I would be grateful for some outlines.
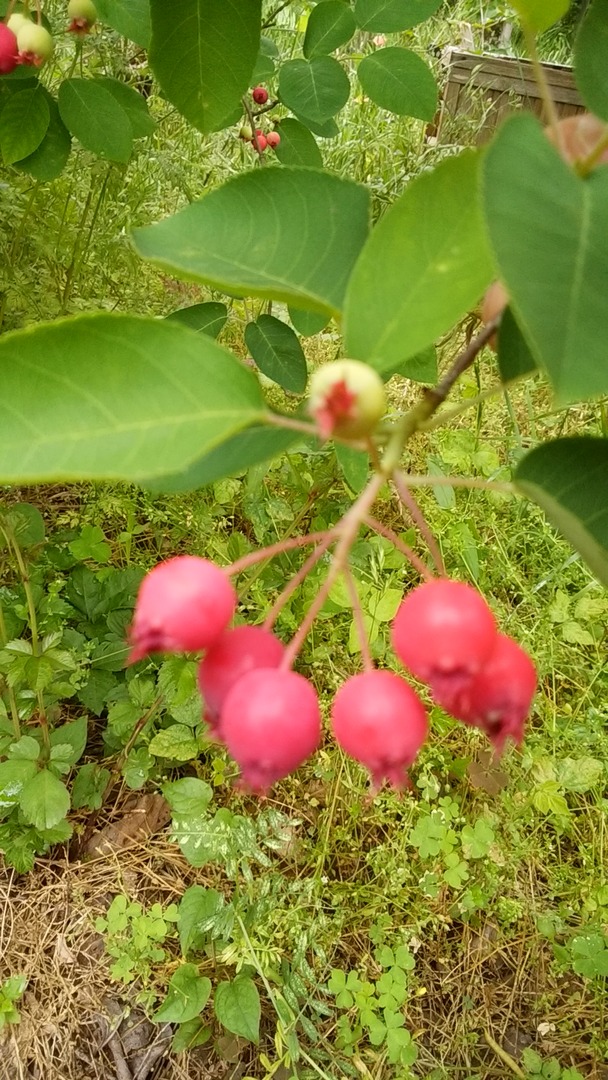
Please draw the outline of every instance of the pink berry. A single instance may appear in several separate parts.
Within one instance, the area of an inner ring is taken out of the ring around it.
[[[140,587],[130,634],[131,645],[130,662],[135,662],[151,652],[162,651],[174,652],[203,650],[212,644],[224,630],[233,615],[236,605],[236,593],[227,575],[215,564],[199,557],[184,555],[160,563],[147,574]]]
[[[225,698],[236,682],[251,670],[278,667],[284,654],[284,646],[272,633],[260,626],[243,625],[224,631],[211,647],[198,667],[198,682],[205,706],[205,718],[212,732],[221,738],[220,715]]]
[[[0,22],[0,74],[4,75],[13,71],[16,67],[18,63],[18,49],[17,38],[14,32],[4,23]]]
[[[267,138],[260,132],[256,132],[257,140],[257,147],[255,141],[253,141],[253,146],[260,154],[266,149],[267,145]]]
[[[415,677],[439,690],[454,693],[480,671],[494,649],[497,633],[495,619],[482,596],[472,587],[464,583],[439,577],[424,583],[416,588],[404,598],[393,622],[392,633],[393,648],[403,664]]]
[[[332,726],[336,740],[348,754],[367,767],[371,775],[373,790],[378,790],[385,779],[399,791],[409,784],[407,772],[428,735],[428,722],[424,706],[412,688],[399,676],[391,672],[374,670],[357,675],[347,680],[336,694],[332,710]]]
[[[266,137],[267,145],[274,149],[279,145],[281,141],[281,137],[277,131],[270,131]]]
[[[264,105],[268,100],[269,95],[267,90],[264,87],[258,86],[253,89],[252,94],[253,99],[256,104],[260,105]]]
[[[300,674],[276,668],[259,668],[249,672],[236,682],[228,694],[221,713],[221,729],[223,738],[229,750],[241,769],[243,783],[255,791],[264,792],[274,783],[298,768],[318,747],[321,735],[321,717],[316,693],[311,683]]]
[[[452,715],[470,725],[481,728],[488,736],[498,757],[503,751],[506,740],[510,737],[518,746],[523,742],[525,720],[528,716],[537,685],[537,677],[535,667],[530,657],[513,639],[506,635],[498,634],[491,655],[477,676],[453,695],[432,688],[437,701]]]

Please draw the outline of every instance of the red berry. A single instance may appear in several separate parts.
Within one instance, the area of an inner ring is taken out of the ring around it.
[[[269,97],[268,92],[263,86],[258,86],[253,89],[252,94],[253,99],[255,103],[259,105],[263,105],[267,102]]]
[[[236,682],[228,694],[221,713],[221,726],[222,736],[230,752],[240,767],[244,784],[256,791],[264,792],[274,783],[299,767],[318,747],[321,735],[321,720],[317,696],[312,684],[300,674],[275,668],[267,669],[258,668],[249,672]]]
[[[255,141],[252,143],[255,149],[261,154],[266,148],[267,144],[267,140],[265,136],[260,132],[256,132],[257,142],[257,147]]]
[[[16,67],[18,63],[18,47],[17,38],[14,32],[4,23],[0,22],[0,74],[4,75],[13,71]]]
[[[276,131],[270,131],[266,137],[267,144],[274,150],[280,143],[281,139],[279,133]]]
[[[392,630],[393,648],[405,667],[416,677],[443,692],[454,693],[480,671],[492,652],[498,634],[494,617],[482,596],[472,586],[442,577],[423,583],[405,597],[394,619]]]
[[[348,754],[367,767],[370,772],[373,790],[377,790],[385,779],[399,790],[409,784],[407,772],[428,735],[428,722],[424,706],[412,688],[399,676],[391,672],[375,670],[357,675],[347,680],[335,696],[332,711],[332,727],[337,741]]]
[[[525,720],[528,716],[537,685],[537,679],[535,667],[530,657],[513,639],[506,635],[498,634],[491,655],[477,676],[453,695],[433,689],[435,698],[449,713],[468,724],[481,728],[488,736],[498,756],[502,753],[506,740],[510,737],[519,746],[523,740]]]
[[[260,626],[243,625],[225,631],[214,643],[200,664],[198,670],[198,684],[204,700],[206,721],[213,732],[221,737],[219,721],[221,711],[225,698],[234,685],[249,671],[261,668],[277,668],[284,654],[284,646],[272,633]]]
[[[130,663],[135,662],[151,652],[162,651],[174,652],[203,650],[212,644],[224,630],[232,616],[236,606],[236,593],[227,575],[215,564],[198,556],[179,556],[159,564],[146,575],[140,587],[130,634],[131,646]]]

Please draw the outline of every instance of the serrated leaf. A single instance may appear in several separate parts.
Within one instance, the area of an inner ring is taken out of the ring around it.
[[[151,741],[148,748],[150,753],[155,756],[177,761],[187,761],[197,757],[200,750],[199,741],[194,737],[190,728],[181,724],[176,724],[158,732]]]
[[[0,343],[0,483],[84,478],[137,479],[178,470],[259,416],[264,401],[256,378],[235,357],[205,336],[197,337],[181,327],[162,321],[127,316],[101,314],[78,317],[2,336]]]
[[[70,808],[70,797],[67,789],[63,783],[49,771],[45,769],[39,772],[24,784],[19,797],[19,805],[25,820],[39,830],[46,830],[51,829],[65,817]]]
[[[35,761],[27,758],[16,758],[18,759],[0,762],[0,810],[17,805],[19,801],[24,785],[35,775],[37,770]]]
[[[261,1010],[258,990],[253,980],[246,976],[240,975],[230,982],[220,982],[216,989],[214,1000],[214,1008],[217,1019],[226,1029],[236,1035],[240,1035],[252,1042],[257,1043],[259,1039],[259,1027]]]
[[[147,49],[150,43],[151,33],[150,8],[149,0],[94,0],[100,20],[110,26],[123,36]]]
[[[608,122],[608,82],[605,75],[608,70],[608,0],[594,0],[586,11],[575,41],[574,54],[574,66],[576,82],[587,107],[600,118]]]
[[[71,748],[71,752],[69,756],[69,764],[75,764],[83,754],[87,741],[88,723],[86,715],[62,725],[51,732],[50,739],[51,747],[68,744]]]
[[[226,323],[228,316],[228,310],[225,304],[218,302],[205,302],[176,310],[165,317],[167,320],[177,322],[199,333],[203,333],[213,338],[217,338]]]
[[[408,29],[427,19],[438,10],[443,0],[378,0],[355,0],[354,15],[359,28],[368,32],[394,33]]]
[[[210,786],[203,781],[193,777],[186,777],[175,782],[164,785],[163,794],[170,806],[175,817],[194,817],[198,815],[204,815],[213,796],[213,792]]]
[[[193,964],[185,964],[180,966],[170,979],[166,999],[151,1017],[155,1023],[184,1023],[194,1019],[201,1013],[210,995],[212,986],[210,979],[199,975],[197,966]]]
[[[40,86],[21,90],[11,96],[0,113],[0,148],[4,164],[9,165],[28,157],[40,146],[48,129],[50,120],[50,110],[44,91]]]
[[[302,308],[339,314],[350,274],[366,238],[369,225],[369,194],[362,186],[333,175],[306,168],[273,167],[241,174],[169,219],[134,232],[135,245],[141,256],[183,277],[204,283],[223,291],[280,300]]]
[[[58,104],[61,118],[67,129],[77,138],[84,148],[100,157],[111,161],[125,163],[130,159],[133,142],[133,128],[126,112],[113,95],[97,80],[78,78],[63,81],[59,89]]]
[[[433,119],[437,109],[438,91],[435,79],[429,67],[415,52],[395,46],[377,50],[362,60],[358,67],[357,74],[364,92],[372,101],[380,107],[394,113],[429,121]]]
[[[608,440],[585,437],[573,437],[556,440],[537,447],[521,460],[515,472],[514,481],[518,489],[542,507],[551,522],[583,556],[600,581],[608,586]]]
[[[276,156],[280,164],[304,167],[323,168],[323,161],[321,152],[310,129],[298,120],[288,116],[277,124],[277,129],[282,140],[275,149]]]
[[[102,805],[104,793],[111,775],[108,769],[102,768],[96,763],[89,763],[80,767],[77,772],[71,790],[73,809],[85,807],[91,810],[99,809]]]
[[[204,134],[219,129],[240,104],[240,100],[250,84],[260,46],[261,0],[170,0],[151,0],[152,38],[150,49],[150,64],[159,83],[168,99],[188,121]]]
[[[597,785],[604,773],[604,767],[603,762],[593,757],[586,756],[577,759],[569,757],[563,759],[558,765],[558,782],[565,791],[581,793],[585,793]]]
[[[317,3],[309,15],[303,47],[303,51],[305,58],[309,59],[315,56],[330,54],[351,39],[356,29],[356,22],[350,6],[342,0],[323,0]]]
[[[294,331],[285,323],[271,315],[261,314],[256,321],[247,324],[244,335],[246,345],[261,372],[286,390],[301,395],[305,391],[308,375],[305,355]]]
[[[304,116],[316,123],[321,124],[331,119],[345,106],[350,94],[350,83],[345,70],[335,58],[327,56],[315,56],[312,60],[297,59],[288,61],[282,65],[279,74],[278,90],[281,101],[296,114]]]
[[[22,736],[20,739],[10,745],[8,749],[8,757],[12,760],[20,760],[37,761],[41,753],[41,747],[39,742],[31,736]]]
[[[479,152],[467,150],[459,156],[447,159],[431,172],[420,175],[385,214],[373,231],[352,273],[345,302],[344,333],[346,355],[368,362],[380,372],[395,370],[396,366],[430,346],[476,303],[494,274],[479,202]]]

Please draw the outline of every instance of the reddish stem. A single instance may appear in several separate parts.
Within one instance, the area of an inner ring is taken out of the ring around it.
[[[367,516],[365,519],[365,523],[376,532],[390,541],[406,558],[410,563],[420,574],[424,579],[429,580],[434,576],[432,571],[416,553],[389,527],[385,525],[373,517]]]
[[[372,660],[369,641],[366,630],[363,609],[355,581],[350,566],[346,565],[343,572],[346,584],[349,594],[356,628],[360,646],[364,669],[365,672],[370,672],[375,668]]]
[[[278,597],[266,618],[263,625],[264,629],[270,631],[282,609],[293,594],[299,587],[331,544],[337,538],[337,534],[333,529],[326,537],[314,550],[305,561],[299,571],[294,575]]]
[[[413,495],[407,486],[407,477],[399,470],[395,470],[393,474],[393,481],[399,497],[403,504],[407,509],[412,519],[426,543],[436,568],[437,572],[440,576],[446,576],[446,572],[439,546],[424,516]]]
[[[289,538],[250,553],[236,561],[224,570],[230,576],[236,575],[264,560],[297,548],[322,542],[329,535],[337,531],[333,530],[325,530],[296,537]]]

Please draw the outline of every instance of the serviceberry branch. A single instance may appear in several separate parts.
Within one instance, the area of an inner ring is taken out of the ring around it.
[[[446,577],[445,567],[439,546],[420,508],[413,495],[408,488],[408,480],[405,474],[400,470],[396,470],[393,474],[393,482],[401,503],[408,512],[426,543],[438,574]]]

